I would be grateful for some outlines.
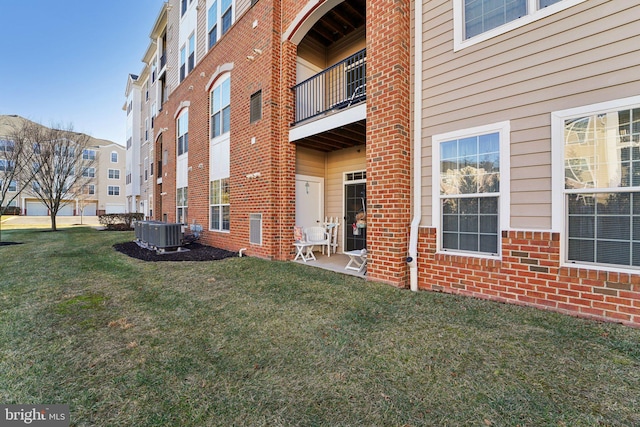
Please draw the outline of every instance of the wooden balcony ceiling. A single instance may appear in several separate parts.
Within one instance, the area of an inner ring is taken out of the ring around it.
[[[328,152],[361,145],[365,145],[366,141],[366,120],[362,120],[317,134],[295,141],[297,145],[323,152]]]
[[[336,6],[321,18],[312,28],[307,35],[327,47],[338,41],[365,24],[366,20],[366,0],[346,0]]]

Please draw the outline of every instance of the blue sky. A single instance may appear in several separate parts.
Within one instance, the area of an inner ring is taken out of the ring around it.
[[[164,0],[0,0],[0,114],[16,114],[48,126],[56,124],[72,125],[74,130],[125,145],[125,112],[121,109],[125,102],[125,91],[128,73],[139,74],[143,67],[142,58],[150,42],[149,34]]]

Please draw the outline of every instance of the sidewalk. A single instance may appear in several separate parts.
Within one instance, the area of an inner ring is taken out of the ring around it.
[[[2,216],[0,220],[3,230],[18,229],[41,228],[51,228],[51,221],[49,216]],[[101,227],[97,216],[56,216],[56,224],[58,228],[65,228],[77,226],[94,227]]]

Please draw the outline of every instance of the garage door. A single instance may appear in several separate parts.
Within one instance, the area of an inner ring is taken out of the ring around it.
[[[48,208],[43,203],[39,202],[31,202],[27,201],[26,205],[27,215],[30,216],[47,216],[48,214]]]
[[[95,203],[89,203],[84,206],[83,211],[83,215],[88,216],[96,216],[97,214],[97,204]]]
[[[107,214],[120,213],[125,213],[125,205],[123,204],[106,204],[105,209],[105,210]]]
[[[61,206],[57,214],[57,216],[73,216],[74,212],[74,203],[72,203],[65,205]]]

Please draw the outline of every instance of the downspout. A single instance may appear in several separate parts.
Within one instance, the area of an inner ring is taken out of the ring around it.
[[[414,0],[414,127],[413,168],[414,172],[413,185],[413,219],[411,223],[408,255],[407,262],[409,266],[410,280],[410,287],[411,291],[418,292],[418,272],[417,263],[418,253],[417,249],[418,245],[418,236],[422,213],[421,204],[422,193],[421,182],[422,124],[422,40],[423,0]]]

